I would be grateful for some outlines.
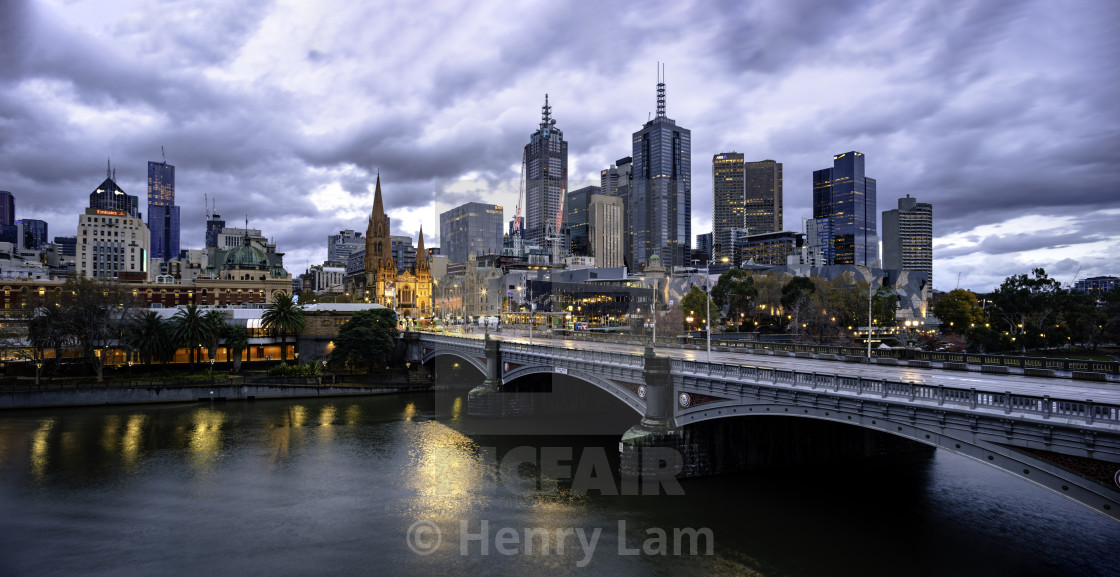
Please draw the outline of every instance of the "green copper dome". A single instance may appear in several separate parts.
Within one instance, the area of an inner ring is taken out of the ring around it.
[[[233,268],[240,269],[270,270],[270,266],[266,253],[260,249],[252,245],[248,236],[244,236],[242,245],[229,251],[226,256],[223,266],[223,268],[229,269]]]

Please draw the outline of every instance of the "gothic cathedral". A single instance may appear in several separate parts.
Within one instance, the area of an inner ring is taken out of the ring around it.
[[[432,279],[421,227],[417,244],[415,263],[412,268],[399,272],[393,256],[390,235],[390,220],[384,211],[379,174],[375,186],[375,197],[366,232],[363,287],[355,289],[363,291],[368,300],[396,310],[401,318],[408,317],[416,319],[432,314]]]

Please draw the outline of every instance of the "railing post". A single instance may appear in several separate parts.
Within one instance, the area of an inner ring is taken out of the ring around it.
[[[882,393],[881,397],[886,398],[888,394],[888,381],[886,380],[881,380]]]
[[[913,382],[909,382],[911,383],[908,383],[909,387],[909,401],[913,402],[915,399],[915,385]]]
[[[832,374],[831,376],[833,388],[834,392],[838,392],[840,387],[840,379],[836,374]]]
[[[1049,395],[1043,395],[1043,419],[1049,419],[1051,412],[1051,403]]]
[[[945,396],[944,393],[944,385],[938,385],[938,406],[944,405]]]
[[[975,409],[977,405],[977,396],[975,388],[970,388],[970,408]]]
[[[1012,407],[1012,399],[1010,391],[1005,391],[1005,414],[1010,414]]]
[[[1092,399],[1087,399],[1086,402],[1087,414],[1087,423],[1091,425],[1094,421],[1094,403]]]
[[[857,395],[862,395],[863,387],[863,381],[862,377],[857,377]]]

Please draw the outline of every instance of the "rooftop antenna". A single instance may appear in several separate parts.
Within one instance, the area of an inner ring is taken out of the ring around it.
[[[542,106],[542,115],[541,128],[543,129],[548,127],[552,124],[550,116],[551,108],[548,102],[548,95],[546,92],[544,106]]]
[[[166,155],[164,150],[164,146],[161,145],[161,154],[163,162],[163,164],[166,164],[167,163],[166,159]]]
[[[110,157],[107,156],[107,163],[106,178],[111,180],[112,176],[111,165],[110,161]]]
[[[658,118],[666,118],[665,88],[664,75],[664,65],[658,62],[658,73],[657,96],[657,112]]]

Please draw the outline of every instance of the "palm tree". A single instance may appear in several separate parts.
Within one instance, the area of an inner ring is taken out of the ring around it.
[[[209,342],[211,337],[212,325],[201,312],[197,305],[191,304],[179,310],[172,319],[173,325],[173,336],[176,343],[180,346],[186,346],[190,352],[190,361],[193,370],[201,350],[202,343]]]
[[[244,351],[249,348],[248,333],[246,327],[239,325],[234,325],[229,327],[226,338],[227,354],[232,352],[233,358],[234,371],[239,372]]]
[[[149,310],[133,317],[132,322],[127,326],[126,341],[137,353],[146,366],[150,367],[153,358],[165,363],[174,353],[175,348],[172,338],[172,332],[168,322],[154,311]]]
[[[227,331],[227,326],[224,315],[219,310],[210,310],[203,317],[210,327],[210,336],[207,343],[209,356],[211,360],[216,359],[218,346],[221,339]]]
[[[281,338],[281,363],[286,362],[286,338],[289,333],[297,336],[304,329],[306,321],[303,310],[296,305],[291,296],[284,293],[277,293],[274,297],[272,307],[264,312],[261,319],[263,327],[269,330],[275,334],[279,334]]]

